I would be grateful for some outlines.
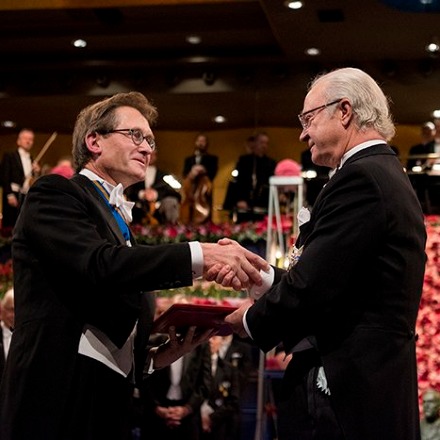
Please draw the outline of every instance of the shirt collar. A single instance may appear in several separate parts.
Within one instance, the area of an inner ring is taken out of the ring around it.
[[[370,146],[381,144],[386,145],[386,142],[383,141],[383,139],[375,139],[377,140],[372,140],[364,142],[356,146],[345,153],[342,157],[339,166],[336,168],[340,169],[347,160],[355,154],[360,151],[367,148],[372,147]]]
[[[18,147],[18,152],[21,157],[24,157],[29,158],[30,156],[30,152],[21,147]]]
[[[101,183],[109,194],[110,194],[115,187],[115,185],[113,185],[103,179],[95,173],[88,169],[84,168],[78,173],[82,175],[83,175],[91,180],[95,180]]]

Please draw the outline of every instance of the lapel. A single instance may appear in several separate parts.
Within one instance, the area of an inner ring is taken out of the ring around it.
[[[20,155],[17,148],[17,150],[14,153],[14,154],[16,165],[15,165],[18,172],[22,179],[24,179],[24,173],[23,164],[22,164]]]
[[[101,214],[106,220],[109,227],[116,239],[120,244],[126,245],[125,239],[111,210],[93,183],[86,177],[82,175],[75,175],[71,180],[80,186],[83,191],[91,198],[96,202],[96,205]]]

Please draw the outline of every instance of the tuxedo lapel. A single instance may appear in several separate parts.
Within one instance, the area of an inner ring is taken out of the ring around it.
[[[81,175],[77,175],[70,180],[76,183],[91,197],[96,201],[96,205],[102,215],[106,220],[112,232],[117,240],[121,244],[126,245],[126,242],[121,230],[111,210],[104,199],[98,191],[94,184],[86,177]],[[131,231],[130,234],[131,237]]]

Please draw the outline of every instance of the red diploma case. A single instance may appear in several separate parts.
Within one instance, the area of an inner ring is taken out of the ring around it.
[[[169,326],[175,326],[177,333],[185,333],[190,326],[196,326],[199,330],[211,329],[218,329],[218,335],[224,336],[232,333],[232,330],[228,323],[223,322],[225,317],[237,309],[236,307],[230,306],[190,304],[182,303],[183,304],[176,303],[171,306],[156,319],[153,324],[152,333],[168,333]]]

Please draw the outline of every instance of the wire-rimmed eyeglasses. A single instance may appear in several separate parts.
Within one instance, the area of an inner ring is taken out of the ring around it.
[[[300,122],[302,127],[304,130],[308,128],[309,127],[312,120],[314,118],[318,112],[332,105],[339,103],[344,98],[341,98],[336,100],[317,107],[302,113],[298,115],[298,118]]]
[[[109,130],[101,132],[101,134],[121,133],[125,135],[130,135],[134,144],[138,146],[141,145],[144,140],[146,141],[150,148],[153,152],[156,148],[155,140],[150,136],[145,136],[140,129],[135,128],[133,129],[119,129]]]

